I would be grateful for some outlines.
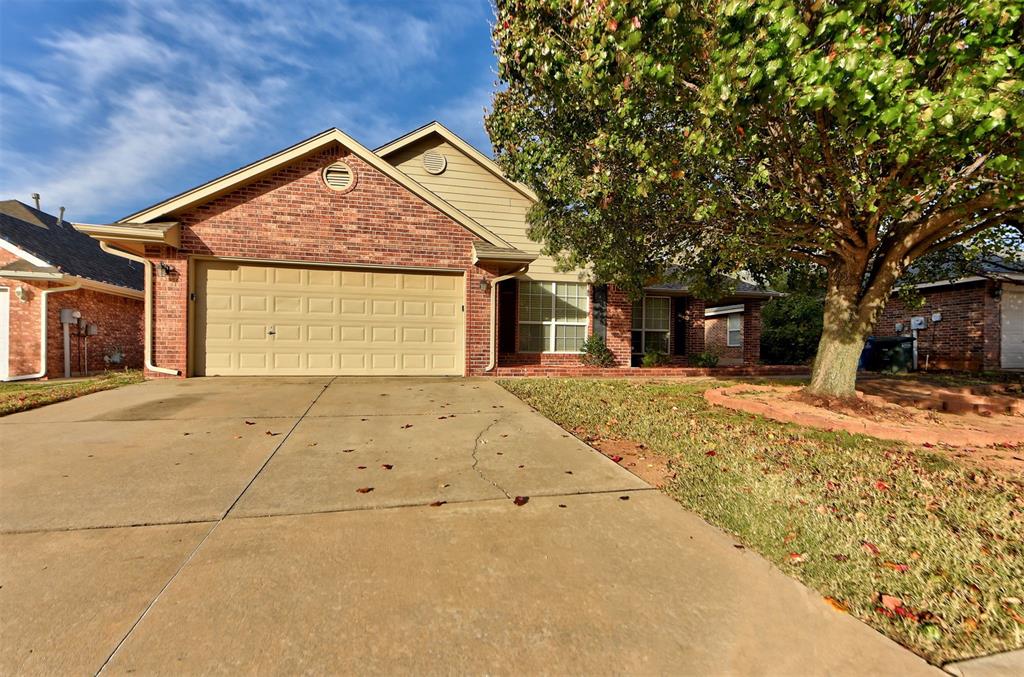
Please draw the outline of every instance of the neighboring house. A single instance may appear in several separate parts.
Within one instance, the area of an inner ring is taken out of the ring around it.
[[[104,252],[95,240],[75,230],[71,223],[15,200],[0,201],[0,380],[54,377],[129,367],[142,367],[142,334],[143,288],[142,266]],[[69,316],[76,310],[79,317]]]
[[[508,180],[493,161],[435,122],[372,151],[335,128],[109,225],[76,224],[77,228],[149,267],[147,281],[152,289],[152,344],[146,343],[149,374],[188,375],[329,374],[350,375],[472,375],[551,368],[578,369],[580,344],[591,333],[604,337],[619,367],[627,368],[644,349],[663,349],[679,364],[705,348],[705,305],[677,285],[653,286],[638,305],[613,285],[590,285],[580,272],[561,272],[527,235],[526,213],[537,198],[527,186]],[[768,294],[751,287],[727,302],[743,305],[743,360],[757,362],[760,303]]]
[[[875,330],[876,336],[912,335],[916,332],[918,367],[922,369],[972,371],[1003,369],[1024,369],[1024,275],[1019,266],[1010,266],[1005,261],[994,259],[979,265],[975,274],[915,285],[923,300],[922,306],[909,309],[896,294],[890,299]],[[916,330],[911,327],[914,319],[925,326]]]

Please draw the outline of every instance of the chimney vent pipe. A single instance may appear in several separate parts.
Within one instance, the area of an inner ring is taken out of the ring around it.
[[[59,209],[59,214],[57,224],[59,226],[63,224],[64,214],[66,209],[63,205]]]
[[[40,210],[40,194],[38,193],[32,193],[31,197],[34,202],[36,210]]]

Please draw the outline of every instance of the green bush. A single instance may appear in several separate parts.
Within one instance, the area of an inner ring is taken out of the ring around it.
[[[707,350],[690,356],[689,361],[692,366],[704,368],[712,368],[717,366],[719,361],[719,355],[711,350]]]
[[[787,296],[775,298],[766,303],[762,310],[762,327],[760,353],[761,360],[766,364],[805,364],[812,360],[815,355],[822,331],[823,313],[823,300],[815,295],[795,293]]]
[[[668,364],[668,355],[659,351],[649,351],[643,355],[642,362],[642,367],[659,367]]]
[[[582,343],[580,360],[584,365],[596,367],[610,367],[615,365],[615,357],[611,350],[607,347],[605,340],[600,336],[592,335]]]

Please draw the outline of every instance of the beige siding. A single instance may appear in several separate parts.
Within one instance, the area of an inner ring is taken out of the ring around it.
[[[529,253],[539,254],[542,245],[529,239],[527,233],[526,214],[531,205],[531,201],[469,157],[435,134],[396,152],[387,158],[393,165],[514,246]],[[542,256],[531,264],[528,277],[549,280],[578,280],[578,273],[555,273],[555,263],[550,257]],[[429,149],[436,149],[446,157],[448,167],[439,175],[430,174],[423,168],[422,155]]]

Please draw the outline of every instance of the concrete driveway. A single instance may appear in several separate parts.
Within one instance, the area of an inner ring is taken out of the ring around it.
[[[148,382],[0,419],[0,674],[164,673],[473,673],[924,674],[932,667],[848,616],[836,612],[808,590],[536,413],[488,379],[219,379]]]

